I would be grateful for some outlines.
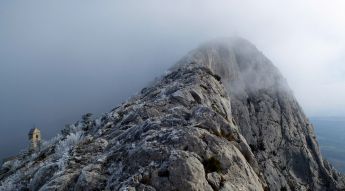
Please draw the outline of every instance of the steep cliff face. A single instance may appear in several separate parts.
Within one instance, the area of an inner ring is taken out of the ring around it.
[[[222,77],[226,90],[230,96],[232,116],[241,133],[245,138],[256,158],[259,163],[260,170],[264,175],[265,179],[271,190],[278,190],[284,188],[295,190],[334,190],[344,188],[344,182],[338,180],[340,177],[327,162],[323,161],[312,125],[308,120],[294,97],[285,80],[279,72],[268,59],[251,44],[242,39],[231,39],[228,44],[215,43],[208,44],[197,50],[185,58],[185,60],[196,60],[206,66],[211,68]]]
[[[61,135],[42,145],[40,151],[31,153],[23,153],[16,158],[5,162],[0,172],[0,189],[5,190],[178,190],[332,190],[344,190],[344,180],[333,168],[322,160],[312,126],[308,121],[279,72],[253,45],[243,39],[233,38],[221,43],[217,42],[208,43],[191,52],[159,80],[116,108],[95,120],[86,115],[82,121],[66,128]]]

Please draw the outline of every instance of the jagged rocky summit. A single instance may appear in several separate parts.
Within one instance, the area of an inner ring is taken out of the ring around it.
[[[96,120],[91,119],[89,115],[84,116],[83,120],[65,128],[62,133],[51,140],[42,144],[40,150],[24,153],[4,163],[0,172],[0,190],[74,190],[169,191],[207,190],[226,191],[248,190],[252,191],[271,190],[345,190],[344,179],[335,169],[322,158],[313,128],[295,99],[283,77],[267,58],[250,43],[241,38],[232,38],[218,42],[209,42],[191,52],[179,62],[165,75],[135,96]]]

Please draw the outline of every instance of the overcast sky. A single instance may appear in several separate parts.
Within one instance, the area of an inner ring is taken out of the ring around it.
[[[50,137],[63,128],[64,124],[75,122],[83,113],[91,112],[97,115],[110,109],[138,91],[150,81],[163,72],[190,50],[202,43],[215,38],[228,37],[235,35],[243,37],[254,43],[284,74],[301,105],[309,116],[345,116],[345,2],[341,0],[291,0],[287,1],[269,0],[235,0],[192,0],[181,0],[165,1],[159,0],[125,1],[83,0],[29,1],[1,0],[0,5],[0,132],[0,157],[15,153],[27,144],[27,132],[35,124],[42,129],[44,137]]]

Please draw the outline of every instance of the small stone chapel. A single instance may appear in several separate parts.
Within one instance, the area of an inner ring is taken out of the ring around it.
[[[29,131],[28,138],[29,136],[30,146],[30,150],[35,150],[39,149],[41,141],[41,133],[39,129],[37,128],[33,128]]]

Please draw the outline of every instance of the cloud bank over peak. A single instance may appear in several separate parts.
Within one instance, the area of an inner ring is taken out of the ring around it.
[[[53,1],[36,0],[28,2],[12,0],[0,1],[0,114],[0,127],[7,133],[15,134],[18,140],[27,140],[24,132],[35,124],[44,129],[46,136],[52,135],[66,123],[70,123],[86,112],[100,113],[108,110],[139,90],[155,77],[161,74],[188,52],[204,42],[217,38],[235,36],[240,36],[247,39],[257,46],[282,72],[308,116],[345,115],[345,49],[345,13],[343,9],[345,2],[341,0],[304,0],[279,1],[273,0],[252,1],[218,0],[214,1],[200,0],[187,0],[165,1],[154,0],[138,1],[131,0],[125,1],[109,0],[93,1],[69,0]],[[4,137],[0,145],[5,145],[12,140]],[[22,143],[18,148],[24,147]]]

